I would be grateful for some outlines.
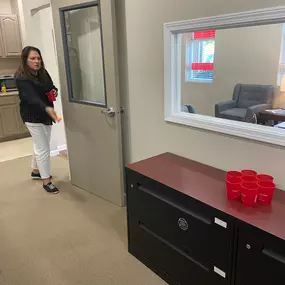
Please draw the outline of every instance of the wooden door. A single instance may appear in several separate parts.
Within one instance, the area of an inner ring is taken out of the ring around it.
[[[5,106],[1,106],[0,112],[1,112],[2,123],[3,131],[5,137],[7,136],[16,135],[21,133],[21,125],[19,119],[18,113],[18,109],[16,105],[7,105]]]
[[[16,15],[9,15],[5,16],[0,16],[1,24],[4,49],[4,56],[9,57],[16,57],[21,55],[21,51],[22,49],[20,32],[19,27],[18,20]]]
[[[0,138],[3,138],[4,136],[3,126],[3,122],[1,114],[1,106],[0,108]]]

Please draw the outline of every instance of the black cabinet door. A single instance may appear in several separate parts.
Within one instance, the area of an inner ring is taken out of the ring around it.
[[[129,251],[156,272],[170,284],[189,285],[224,285],[228,284],[228,280],[215,273],[211,264],[192,252],[178,245],[172,240],[159,234],[149,225],[141,220],[137,220],[132,218],[129,220],[130,232],[130,238]]]
[[[144,177],[132,173],[128,178],[129,183],[127,191],[128,195],[127,204],[129,215],[142,220],[153,227],[159,235],[165,236],[173,239],[176,244],[194,252],[212,264],[212,268],[217,268],[219,273],[224,274],[226,278],[230,278],[231,260],[231,252],[233,236],[232,225],[232,218],[200,202],[178,192],[161,184]]]
[[[238,253],[237,260],[236,281],[235,285],[251,285],[255,284],[262,285],[285,285],[285,241],[281,240],[253,227],[242,224],[239,229]]]
[[[157,182],[135,173],[129,172],[127,176],[127,195],[128,229],[129,251],[162,277],[168,276],[167,281],[171,284],[216,285],[221,285],[230,284],[231,276],[231,260],[233,233],[232,227],[233,223],[231,218],[223,213],[168,187]]]

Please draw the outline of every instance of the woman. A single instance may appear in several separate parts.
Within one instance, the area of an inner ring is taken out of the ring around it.
[[[57,89],[53,84],[51,77],[45,69],[45,67],[40,50],[32,46],[28,46],[23,49],[21,57],[21,62],[18,70],[15,74],[15,77],[20,99],[20,113],[23,121],[26,125],[32,137],[33,141],[34,154],[32,161],[32,169],[31,177],[34,179],[43,179],[43,188],[49,193],[56,194],[60,192],[51,180],[50,169],[50,139],[52,126],[53,122],[56,122],[57,118],[53,103],[46,94],[51,91],[57,96]]]

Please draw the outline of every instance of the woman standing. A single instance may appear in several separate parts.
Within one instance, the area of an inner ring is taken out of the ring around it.
[[[57,89],[53,84],[51,77],[45,69],[45,67],[40,50],[32,46],[28,46],[23,49],[21,57],[21,62],[18,70],[15,75],[16,82],[19,93],[20,101],[20,112],[22,119],[26,125],[32,137],[33,141],[34,154],[32,161],[32,169],[31,177],[34,179],[43,179],[43,188],[49,193],[55,194],[59,193],[58,188],[51,182],[50,167],[50,140],[52,125],[57,119],[57,117],[52,100],[47,96],[51,92],[57,97]]]

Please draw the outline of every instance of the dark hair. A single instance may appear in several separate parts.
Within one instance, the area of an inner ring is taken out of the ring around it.
[[[15,74],[16,78],[18,76],[23,76],[23,75],[33,80],[37,79],[32,75],[32,74],[30,69],[27,64],[28,57],[31,51],[34,51],[38,53],[40,57],[41,61],[41,66],[38,72],[38,81],[39,79],[40,83],[44,83],[46,78],[46,74],[45,67],[41,52],[39,49],[33,46],[26,46],[22,51],[21,55],[21,59],[19,67]]]

